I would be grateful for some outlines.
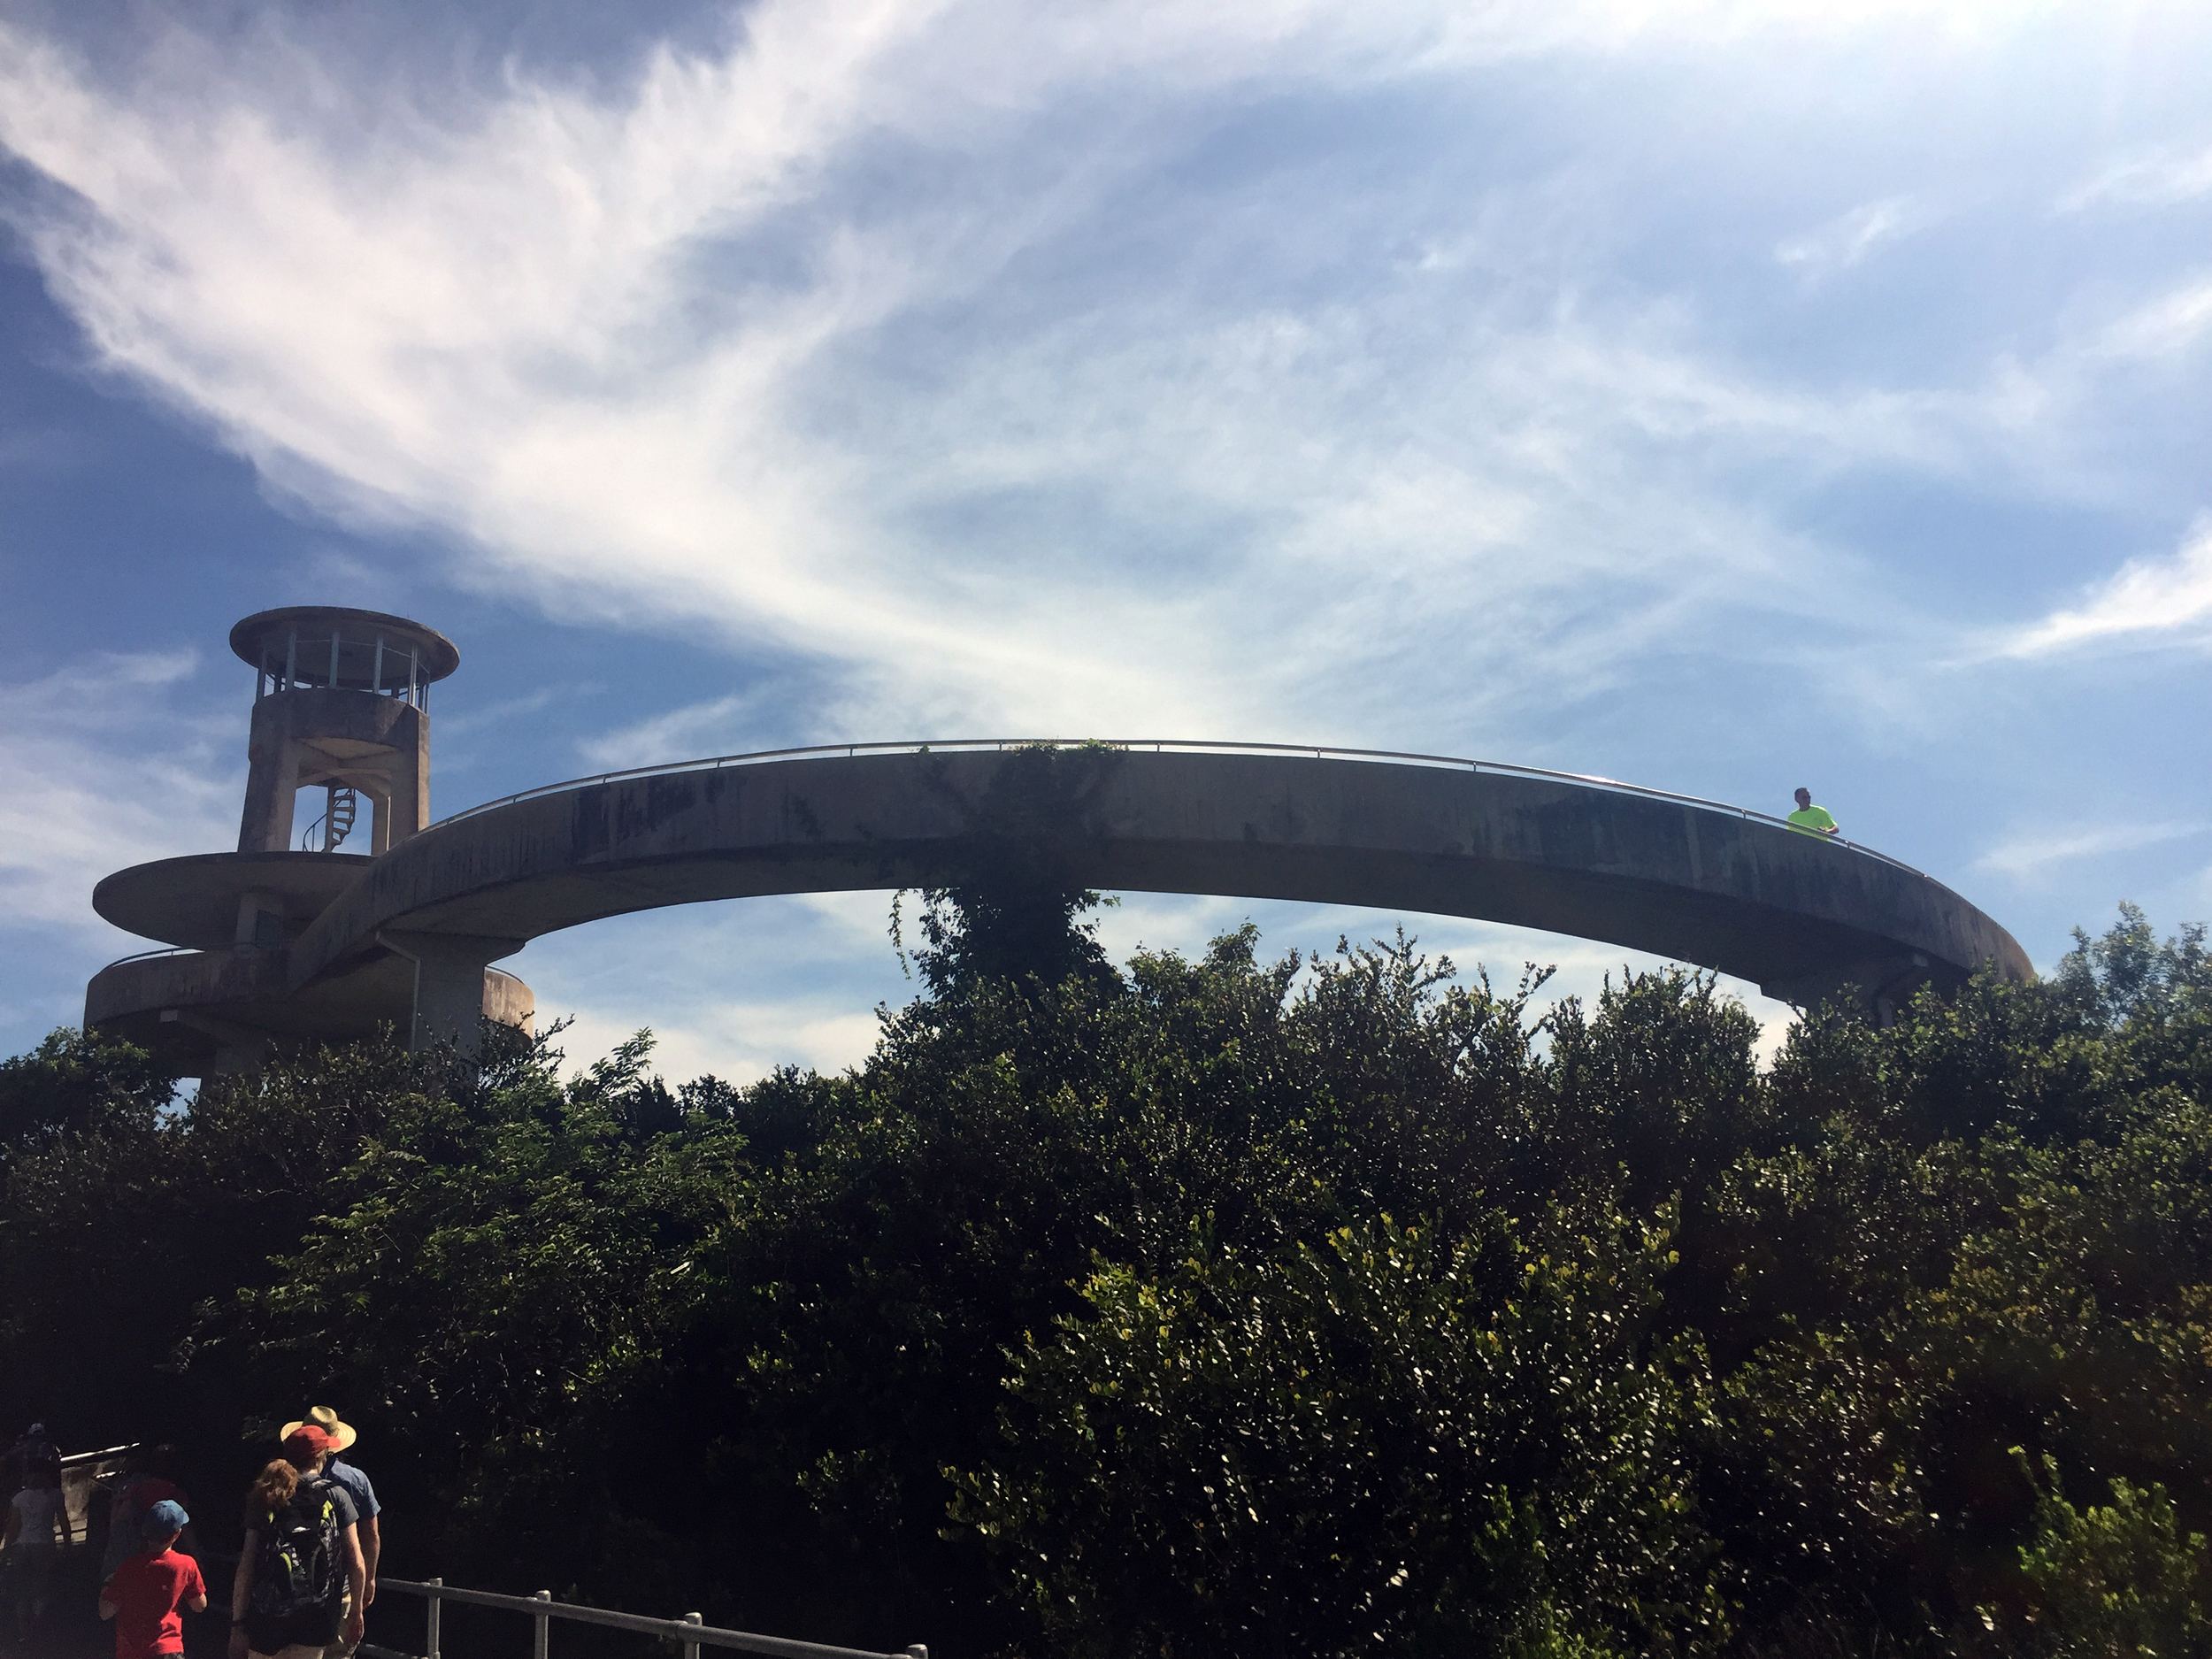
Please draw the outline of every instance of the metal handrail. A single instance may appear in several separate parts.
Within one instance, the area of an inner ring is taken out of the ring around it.
[[[133,954],[107,964],[100,972],[104,972],[110,968],[137,961],[173,956],[200,954],[190,948],[175,947],[153,949]]]
[[[915,1644],[893,1655],[705,1626],[696,1612],[673,1620],[551,1601],[549,1591],[526,1597],[446,1586],[441,1578],[417,1582],[380,1576],[377,1587],[424,1597],[427,1602],[426,1659],[440,1659],[440,1608],[446,1600],[523,1613],[534,1618],[534,1659],[547,1659],[550,1622],[557,1619],[628,1630],[679,1642],[687,1659],[696,1659],[701,1647],[733,1648],[788,1659],[927,1659],[927,1647]],[[359,1651],[374,1658],[411,1659],[414,1657],[364,1644]]]
[[[1032,747],[1073,747],[1093,742],[1114,749],[1179,752],[1276,754],[1352,761],[1412,764],[1589,786],[1670,803],[1700,807],[1801,833],[1783,818],[1730,803],[1636,785],[1593,774],[1578,774],[1518,764],[1414,752],[1221,741],[1024,738],[889,741],[808,746],[699,758],[614,771],[528,789],[467,808],[426,827],[434,830],[511,804],[595,784],[808,757],[854,757],[860,753],[977,752]],[[1820,839],[1925,879],[1925,873],[1891,856],[1839,835]]]
[[[60,1459],[60,1467],[65,1471],[82,1465],[93,1463],[134,1450],[141,1442],[127,1442],[105,1448],[67,1455]]]

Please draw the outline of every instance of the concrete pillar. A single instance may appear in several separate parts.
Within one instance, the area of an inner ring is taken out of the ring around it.
[[[259,699],[254,706],[249,743],[250,772],[237,850],[245,853],[288,850],[291,841],[295,798],[299,784],[301,746],[293,731],[291,697],[273,695]]]
[[[459,1054],[472,1058],[478,1053],[486,1000],[486,970],[491,962],[520,950],[526,941],[511,939],[407,932],[382,932],[378,936],[380,943],[412,961],[415,966],[413,1011],[408,1042],[411,1049],[420,1050],[442,1043],[450,1043]]]
[[[380,855],[390,849],[393,808],[389,791],[364,787],[358,791],[373,813],[373,830],[367,840],[366,850],[372,855]]]
[[[269,1033],[188,1010],[168,1009],[161,1011],[160,1022],[182,1025],[214,1039],[219,1045],[203,1076],[253,1076],[262,1071],[268,1051]]]
[[[429,781],[430,778],[429,722],[426,712],[411,709],[393,731],[394,746],[388,766],[390,831],[384,829],[385,812],[380,809],[378,834],[382,852],[426,826],[430,821]]]

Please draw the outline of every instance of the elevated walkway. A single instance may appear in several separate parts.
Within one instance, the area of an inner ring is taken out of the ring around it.
[[[312,918],[252,962],[219,951],[111,964],[88,987],[87,1019],[161,1045],[165,1025],[219,1043],[252,1035],[343,1036],[388,1018],[419,1044],[445,1039],[469,1046],[497,987],[486,968],[542,934],[614,915],[681,903],[771,895],[954,885],[1015,856],[1076,887],[1332,902],[1498,921],[1586,938],[1722,972],[1800,1007],[1852,990],[1878,1012],[1922,983],[1955,984],[1985,964],[2015,980],[2032,978],[2026,954],[1998,924],[1939,882],[1884,855],[1743,809],[1599,779],[1452,757],[1252,745],[1156,741],[1051,745],[996,739],[964,743],[859,745],[718,757],[586,778],[487,803],[421,829],[373,859],[334,861]],[[165,863],[111,876],[95,900],[111,921],[157,939],[185,932]]]

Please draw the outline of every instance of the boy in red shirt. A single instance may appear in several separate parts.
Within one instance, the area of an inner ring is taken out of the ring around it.
[[[101,1617],[117,1619],[116,1659],[151,1659],[183,1654],[181,1609],[199,1613],[207,1608],[205,1587],[196,1561],[171,1548],[189,1519],[180,1504],[165,1499],[146,1510],[142,1527],[147,1548],[124,1561],[101,1592],[98,1603]]]

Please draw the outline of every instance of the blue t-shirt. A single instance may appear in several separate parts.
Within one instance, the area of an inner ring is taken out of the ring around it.
[[[323,1472],[325,1476],[339,1484],[351,1498],[358,1518],[364,1521],[377,1517],[381,1510],[369,1478],[357,1468],[334,1456],[326,1461]]]

